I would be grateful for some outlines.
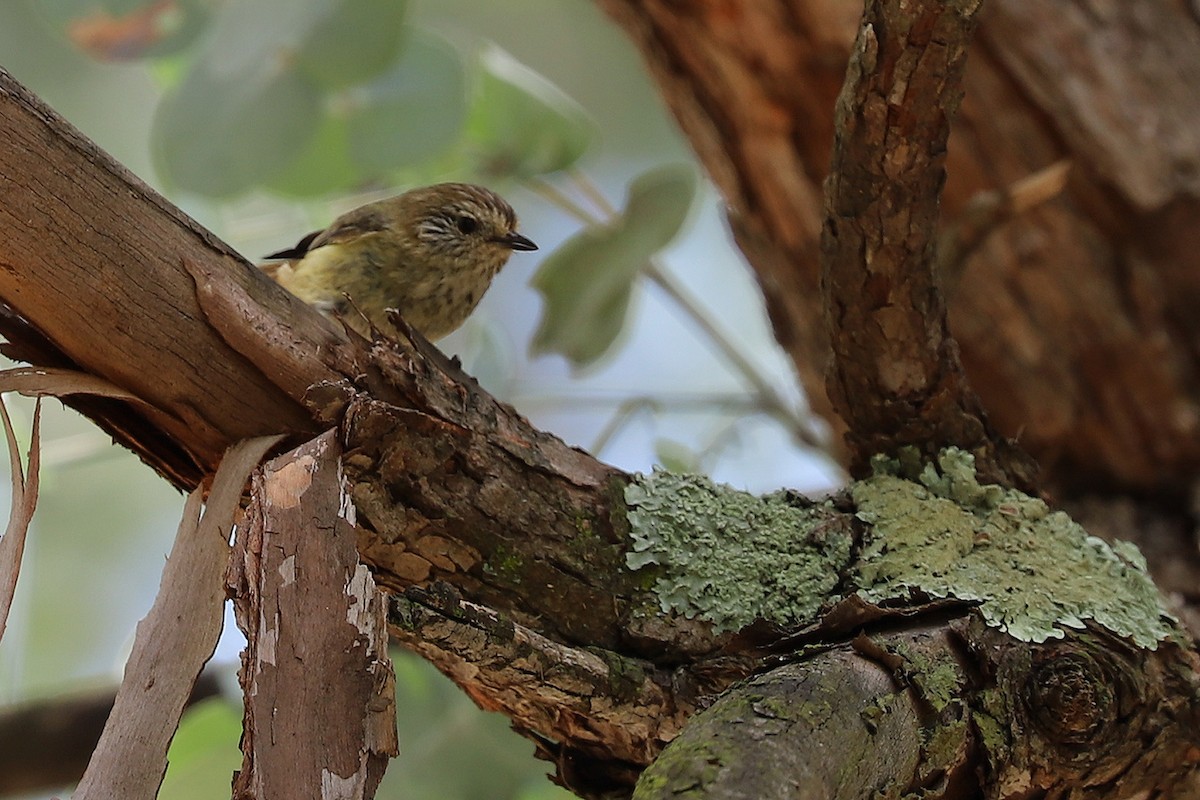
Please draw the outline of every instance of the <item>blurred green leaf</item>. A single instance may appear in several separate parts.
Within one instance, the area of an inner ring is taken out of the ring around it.
[[[654,446],[655,458],[662,467],[670,472],[683,473],[700,471],[700,456],[694,450],[679,442],[664,438],[656,439]]]
[[[219,16],[205,48],[180,85],[170,91],[160,107],[152,135],[163,178],[180,188],[213,197],[228,196],[262,183],[285,194],[312,196],[342,191],[436,157],[459,140],[466,115],[466,81],[460,56],[449,44],[433,34],[403,27],[403,8],[381,0],[232,0]],[[347,84],[372,76],[371,82],[346,88]]]
[[[481,74],[468,128],[472,143],[480,149],[482,171],[487,174],[522,178],[562,170],[574,164],[583,154],[594,135],[594,125],[582,107],[545,78],[519,62],[499,47],[490,46],[480,56]]]
[[[593,226],[574,235],[545,259],[530,283],[543,295],[544,311],[531,345],[532,354],[561,353],[577,367],[593,363],[606,353],[622,329],[631,297],[633,281],[644,263],[644,250],[620,227]]]
[[[400,50],[405,27],[406,3],[399,0],[336,0],[320,18],[316,19],[297,50],[297,68],[321,86],[330,89],[342,88],[361,83],[382,73],[392,64]]]
[[[303,150],[285,167],[284,171],[266,181],[266,187],[283,194],[299,197],[315,197],[334,194],[349,190],[365,182],[365,175],[350,158],[346,124],[343,118],[327,114],[321,121],[317,131]]]
[[[623,214],[626,225],[640,237],[656,252],[664,248],[677,236],[687,219],[696,193],[697,177],[691,166],[676,163],[652,169],[635,178],[629,185],[627,202]]]
[[[348,152],[345,146],[323,157],[331,164],[319,164],[314,142],[319,133],[323,143],[345,142],[353,153],[354,140],[364,138],[362,129],[377,130],[371,115],[377,111],[379,91],[364,89],[366,115],[350,124],[349,113],[339,106],[347,121],[343,131],[335,123],[322,124],[326,90],[351,84],[385,72],[396,60],[404,31],[402,6],[386,0],[230,0],[221,6],[200,54],[191,65],[188,74],[163,100],[151,136],[163,177],[180,188],[215,197],[230,195],[264,182],[275,182],[284,190],[305,194],[344,188],[361,178],[350,164],[337,156]],[[439,78],[446,70],[424,60],[418,62],[417,69],[431,68]]]
[[[263,72],[278,72],[286,67],[294,70],[303,56],[303,49],[310,39],[337,11],[343,0],[225,0],[220,5],[200,55],[200,62],[216,74],[222,72],[232,75],[253,75]]]
[[[649,260],[675,237],[686,220],[696,189],[696,176],[691,167],[675,164],[646,172],[631,182],[624,212],[608,225],[587,227],[573,236],[545,259],[531,283],[544,297],[543,316],[530,348],[536,354],[552,352],[564,355],[577,367],[589,365],[608,352],[623,328],[635,280]]]
[[[318,129],[321,99],[312,85],[294,71],[280,69],[246,73],[212,70],[198,63],[176,89],[165,97],[157,111],[150,136],[162,177],[179,188],[215,198],[246,190],[277,175],[304,151]]]
[[[520,788],[515,800],[572,800],[577,796],[553,783],[547,774],[530,779]],[[549,766],[542,771],[549,772]]]
[[[466,84],[464,70],[459,54],[439,36],[415,28],[409,34],[400,58],[385,74],[353,93],[346,121],[350,159],[368,173],[385,173],[429,160],[455,144],[460,137],[466,113]]]
[[[242,725],[241,710],[226,699],[214,697],[197,704],[186,711],[168,753],[169,766],[158,796],[162,800],[203,800],[228,794],[232,772],[241,767],[242,759],[238,744]]]

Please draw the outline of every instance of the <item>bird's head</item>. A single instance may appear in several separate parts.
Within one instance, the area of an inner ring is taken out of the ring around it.
[[[459,183],[444,183],[412,190],[396,199],[406,206],[401,217],[410,227],[406,237],[413,247],[429,260],[461,268],[472,268],[493,271],[503,265],[514,250],[529,251],[538,249],[535,243],[516,231],[517,219],[512,207],[496,193],[478,185]]]

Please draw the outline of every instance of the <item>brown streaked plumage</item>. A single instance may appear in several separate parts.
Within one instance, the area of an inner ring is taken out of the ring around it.
[[[326,314],[339,314],[351,328],[368,337],[371,325],[393,337],[397,333],[386,317],[386,309],[397,308],[405,321],[432,341],[447,335],[463,323],[514,250],[537,250],[535,243],[516,232],[517,218],[511,206],[491,190],[473,184],[445,183],[412,190],[398,196],[364,205],[338,217],[328,228],[305,236],[296,246],[270,255],[266,259],[286,262],[264,268],[280,285]],[[363,321],[356,308],[371,322]]]

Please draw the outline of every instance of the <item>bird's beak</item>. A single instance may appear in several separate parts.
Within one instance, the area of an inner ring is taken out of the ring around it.
[[[538,250],[538,246],[530,239],[516,232],[511,232],[507,234],[499,237],[494,240],[498,243],[515,251],[534,251]]]

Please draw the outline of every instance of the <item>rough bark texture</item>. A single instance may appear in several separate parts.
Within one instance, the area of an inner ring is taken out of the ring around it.
[[[387,654],[386,604],[368,570],[358,562],[353,508],[341,470],[337,437],[328,433],[267,464],[255,477],[247,523],[240,528],[230,579],[239,625],[248,638],[239,676],[245,699],[242,769],[235,775],[233,796],[238,800],[284,797],[323,800],[368,800],[373,797],[390,757],[397,754],[394,672]]]
[[[835,115],[836,137],[832,167],[826,186],[825,222],[821,242],[823,271],[821,283],[833,357],[827,382],[829,398],[848,427],[854,473],[863,475],[873,454],[895,454],[903,447],[917,446],[930,456],[951,445],[974,452],[979,470],[996,482],[1032,489],[1034,468],[1028,457],[991,432],[979,399],[968,385],[948,326],[936,252],[938,215],[947,137],[961,98],[961,78],[980,0],[928,6],[868,2]]]
[[[1089,797],[1193,797],[1200,785],[1189,731],[1200,722],[1195,676],[1185,677],[1172,666],[1196,661],[1195,655],[1170,642],[1168,655],[1148,653],[1095,629],[1036,645],[1023,644],[974,620],[963,618],[947,624],[868,628],[845,644],[763,673],[730,691],[695,718],[645,773],[634,795],[637,800],[694,796],[725,798],[859,798],[915,795],[938,798],[992,797],[1066,796],[1073,791]]]
[[[647,771],[634,796],[640,799],[680,797],[689,787],[700,797],[752,797],[761,800],[821,800],[869,796],[873,793],[906,788],[907,776],[921,764],[921,715],[918,707],[886,669],[847,650],[834,650],[799,664],[788,665],[757,677],[725,695],[693,720],[683,733]],[[846,752],[857,754],[855,769],[847,769]],[[888,742],[886,750],[877,745]]]

